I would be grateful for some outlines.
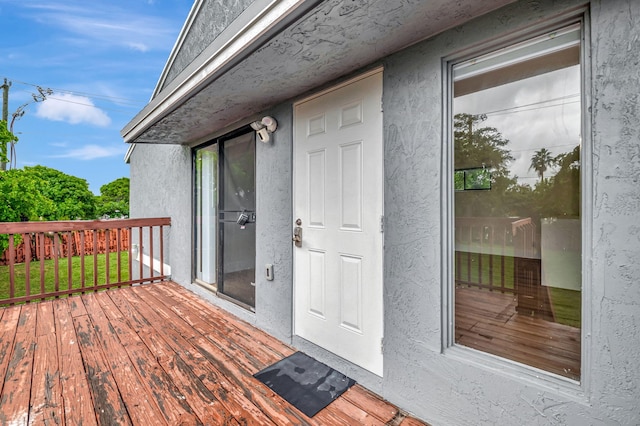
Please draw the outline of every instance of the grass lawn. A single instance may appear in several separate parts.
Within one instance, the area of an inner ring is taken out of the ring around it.
[[[14,268],[15,274],[15,297],[25,296],[26,269],[24,264],[16,264]],[[45,293],[55,291],[55,264],[53,259],[44,261],[45,277]],[[31,294],[40,294],[40,261],[32,261],[30,265],[30,280]],[[82,288],[81,256],[72,257],[72,288]],[[5,299],[9,297],[9,266],[0,266],[0,299]],[[94,280],[94,255],[88,255],[84,257],[85,273],[85,287],[93,286]],[[62,257],[59,261],[59,289],[68,289],[68,259]],[[97,285],[106,284],[106,256],[102,254],[97,256]],[[118,253],[109,253],[109,282],[118,282],[118,273],[117,269]],[[129,281],[128,264],[128,252],[124,250],[121,254],[121,281]]]

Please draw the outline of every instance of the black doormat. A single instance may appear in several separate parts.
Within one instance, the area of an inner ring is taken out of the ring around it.
[[[354,380],[301,352],[297,352],[254,374],[255,377],[307,416],[312,417],[338,397],[355,383]]]

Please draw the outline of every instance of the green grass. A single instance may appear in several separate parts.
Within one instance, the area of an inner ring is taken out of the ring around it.
[[[549,287],[549,295],[556,322],[578,328],[581,327],[581,291],[571,290],[553,287]]]
[[[16,264],[14,268],[15,276],[15,297],[25,296],[26,270],[25,264]],[[40,260],[30,262],[30,295],[42,293],[40,287]],[[45,293],[55,291],[55,260],[44,260],[45,278]],[[72,257],[72,267],[71,274],[72,288],[82,288],[81,256]],[[0,266],[0,300],[9,298],[9,266]],[[94,255],[88,255],[84,257],[85,280],[85,287],[93,286],[94,280]],[[62,258],[58,260],[59,280],[59,289],[68,289],[68,258]],[[98,285],[106,284],[106,257],[103,253],[97,256],[97,269],[96,280]],[[109,253],[109,283],[118,282],[118,274],[117,267],[118,253]],[[124,250],[121,254],[121,281],[129,281],[128,264],[128,252]]]

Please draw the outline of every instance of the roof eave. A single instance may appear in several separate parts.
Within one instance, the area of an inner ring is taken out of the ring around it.
[[[166,87],[154,96],[152,100],[120,131],[125,142],[131,143],[145,131],[182,104],[202,88],[237,64],[271,38],[295,21],[303,14],[317,4],[320,0],[255,0],[240,16],[234,23],[230,26]],[[181,43],[179,40],[174,49],[156,89],[161,86],[176,50]],[[187,31],[187,24],[182,32]],[[193,19],[192,13],[188,19]],[[194,4],[193,13],[196,7]]]

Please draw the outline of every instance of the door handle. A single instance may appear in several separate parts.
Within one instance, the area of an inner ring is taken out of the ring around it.
[[[296,247],[302,247],[302,229],[301,225],[302,223],[300,219],[296,219],[296,227],[294,227],[292,240],[294,243]]]

